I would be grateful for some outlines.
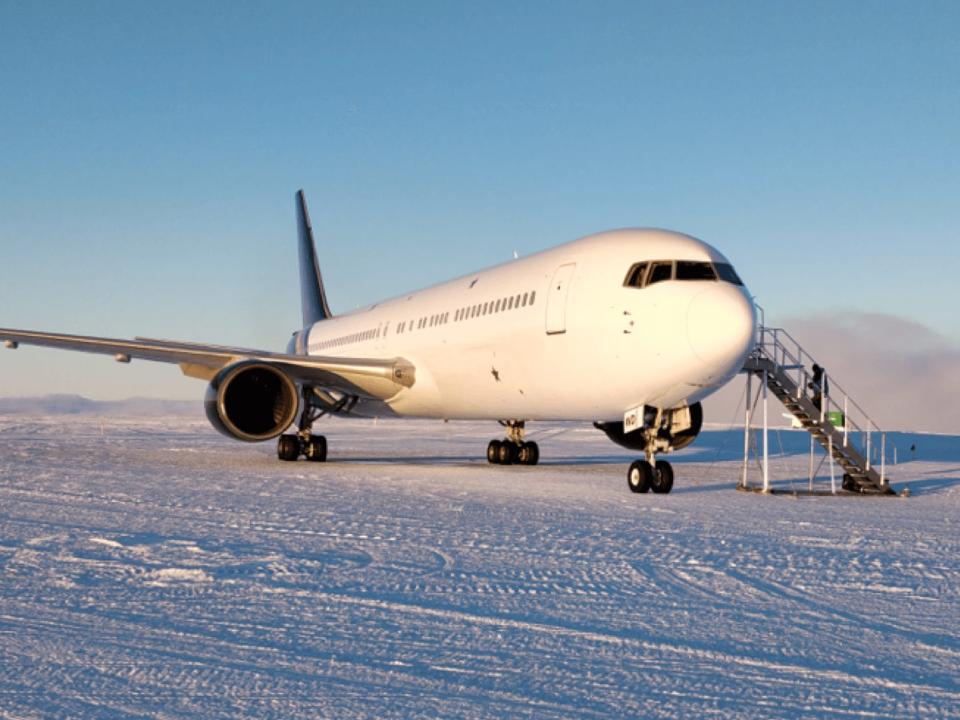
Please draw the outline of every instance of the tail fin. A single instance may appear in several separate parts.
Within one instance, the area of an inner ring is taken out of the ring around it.
[[[299,257],[300,279],[302,312],[304,328],[316,322],[333,317],[327,302],[322,278],[317,258],[311,223],[303,190],[296,193],[296,204],[299,240]]]

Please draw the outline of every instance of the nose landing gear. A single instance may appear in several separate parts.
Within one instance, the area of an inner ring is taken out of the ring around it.
[[[635,493],[645,493],[652,490],[655,494],[665,494],[670,492],[673,486],[674,473],[670,463],[663,460],[658,460],[653,464],[644,458],[633,462],[628,469],[627,479],[629,489]]]
[[[507,429],[507,438],[503,440],[492,440],[487,446],[487,461],[493,464],[511,465],[509,464],[536,465],[539,459],[539,448],[536,442],[530,441],[524,441],[524,421],[500,421]]]
[[[635,444],[623,442],[623,436],[614,431],[614,435],[603,425],[599,426],[614,440],[625,446],[644,451],[646,458],[634,461],[629,467],[627,475],[628,487],[633,493],[645,493],[652,490],[656,494],[667,494],[672,490],[674,479],[673,467],[668,461],[655,459],[658,452],[668,452],[677,447],[674,441],[676,437],[671,431],[664,432],[663,427],[666,421],[671,430],[675,415],[681,414],[677,409],[665,414],[663,410],[657,408],[655,414],[651,414],[649,418],[645,417],[645,426],[635,432],[639,435],[640,442]],[[696,429],[691,437],[678,447],[683,447],[690,442],[699,430],[699,420]],[[690,411],[685,408],[687,412],[686,423],[690,424]]]

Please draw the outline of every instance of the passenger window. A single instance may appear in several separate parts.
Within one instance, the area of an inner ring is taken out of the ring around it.
[[[717,277],[712,265],[708,262],[682,261],[677,261],[676,276],[676,280],[716,280]]]
[[[526,307],[528,301],[529,295],[529,293],[524,293],[522,300],[522,307]]]
[[[648,265],[645,261],[641,263],[637,263],[631,267],[627,274],[623,286],[639,288],[643,287],[644,276]]]
[[[531,307],[534,304],[535,300],[536,293],[535,291],[531,291],[530,298],[530,303]]]
[[[672,261],[662,261],[651,264],[646,285],[651,285],[663,281],[671,280],[673,273],[673,265]]]
[[[721,280],[731,283],[735,285],[742,286],[743,284],[733,267],[729,264],[723,263],[718,263],[714,265]]]

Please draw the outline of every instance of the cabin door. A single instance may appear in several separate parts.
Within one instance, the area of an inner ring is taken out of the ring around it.
[[[560,266],[554,273],[547,296],[546,321],[546,334],[558,334],[566,332],[566,309],[569,287],[576,264],[571,263]]]

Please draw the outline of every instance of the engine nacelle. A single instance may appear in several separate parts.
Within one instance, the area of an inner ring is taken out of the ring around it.
[[[652,438],[666,446],[672,451],[681,449],[692,443],[702,429],[703,413],[701,402],[690,405],[663,411],[660,426],[656,428],[647,427],[628,433],[624,433],[624,425],[623,421],[607,422],[596,422],[595,426],[606,433],[609,438],[616,443],[629,449],[645,452]],[[656,408],[646,408],[645,417],[652,415],[651,421],[656,418]]]
[[[213,426],[224,435],[249,442],[268,440],[281,434],[295,420],[299,407],[299,398],[296,385],[283,371],[271,365],[255,361],[242,361],[223,368],[209,384],[205,399],[205,408],[207,416]]]

